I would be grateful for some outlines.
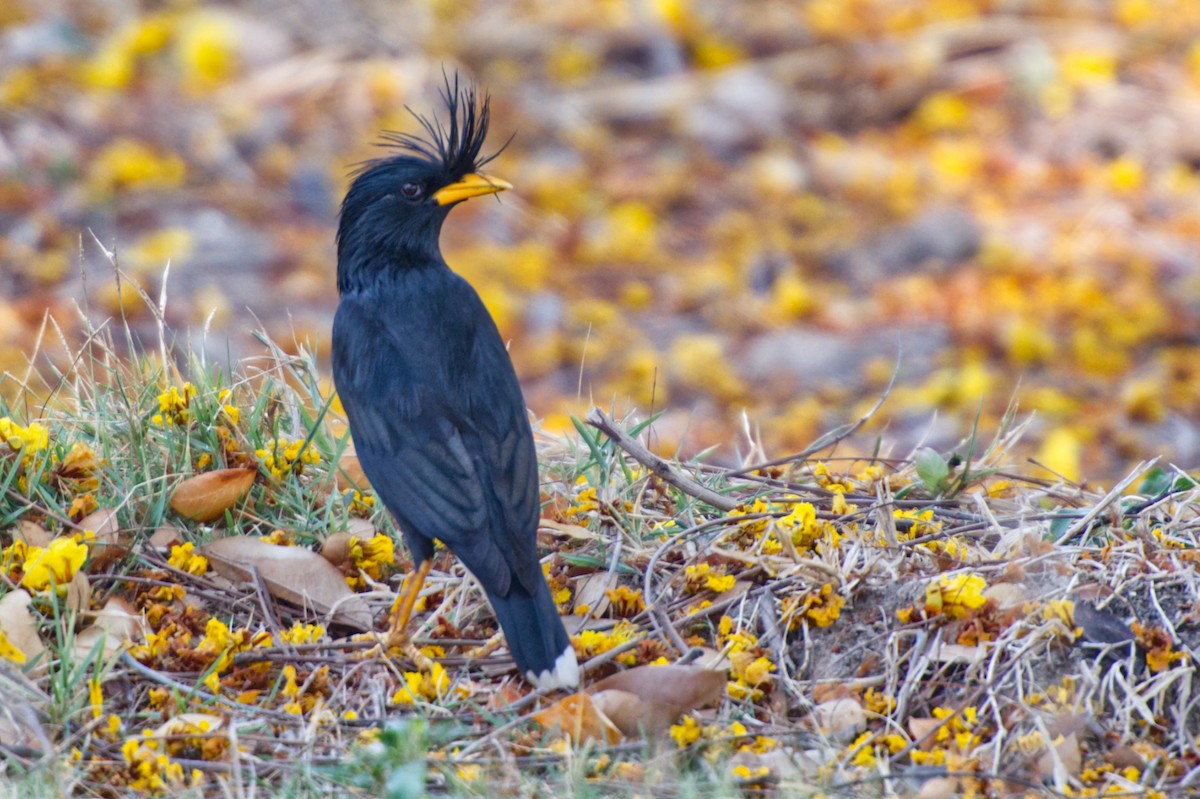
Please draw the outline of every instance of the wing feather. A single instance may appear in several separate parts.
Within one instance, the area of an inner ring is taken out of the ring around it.
[[[536,553],[536,532],[540,509],[536,457],[523,397],[502,339],[473,288],[448,270],[440,270],[437,284],[422,286],[420,309],[403,303],[403,296],[344,297],[335,318],[333,343],[335,382],[348,417],[358,457],[377,494],[398,519],[407,538],[415,535],[428,542],[436,537],[445,542],[488,589],[506,596],[513,576],[531,592],[543,579]]]

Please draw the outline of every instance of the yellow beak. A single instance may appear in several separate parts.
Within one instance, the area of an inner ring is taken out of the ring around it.
[[[448,205],[479,196],[496,193],[513,188],[511,184],[499,178],[477,173],[471,173],[466,175],[460,180],[442,188],[433,194],[433,199],[440,205]]]

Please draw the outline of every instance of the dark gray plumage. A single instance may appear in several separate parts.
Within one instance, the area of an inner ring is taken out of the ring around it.
[[[342,204],[337,241],[339,304],[333,326],[333,372],[361,464],[377,495],[394,515],[417,564],[432,558],[434,537],[444,542],[477,578],[491,602],[518,667],[529,680],[542,687],[572,686],[579,681],[575,656],[542,573],[535,546],[540,506],[535,448],[521,390],[501,335],[474,289],[447,266],[437,240],[450,207],[465,199],[506,189],[509,185],[477,173],[489,159],[480,156],[488,125],[488,100],[478,103],[472,89],[460,89],[457,79],[446,84],[447,126],[421,118],[428,140],[398,133],[387,140],[402,152],[367,164],[356,176]]]

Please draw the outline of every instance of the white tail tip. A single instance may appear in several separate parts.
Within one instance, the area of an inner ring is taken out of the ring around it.
[[[572,647],[568,646],[556,659],[552,670],[544,670],[539,673],[528,671],[525,675],[526,679],[538,689],[548,690],[562,688],[573,688],[579,685],[580,673],[575,653]]]

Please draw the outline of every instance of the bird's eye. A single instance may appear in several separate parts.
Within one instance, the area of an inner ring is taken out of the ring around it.
[[[409,182],[411,183],[405,183],[401,188],[401,194],[408,199],[417,199],[422,195],[423,191],[421,184]]]

